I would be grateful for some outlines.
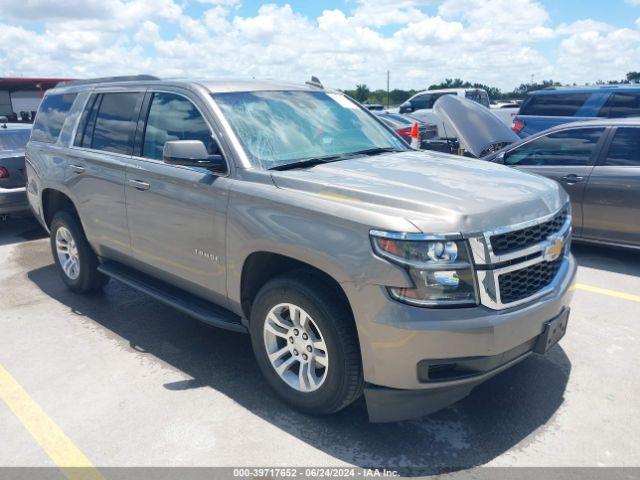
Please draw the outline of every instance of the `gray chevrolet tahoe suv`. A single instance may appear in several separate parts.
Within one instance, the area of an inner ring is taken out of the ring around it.
[[[413,151],[398,136],[350,98],[312,83],[304,86],[252,81],[165,81],[142,77],[73,82],[48,91],[42,102],[27,149],[27,194],[33,211],[51,235],[52,254],[63,281],[76,293],[100,289],[112,277],[215,326],[249,333],[259,367],[277,395],[296,408],[309,413],[328,414],[344,408],[364,393],[371,421],[393,421],[428,414],[466,396],[474,386],[536,352],[543,353],[565,333],[576,266],[570,251],[571,213],[567,195],[555,182],[499,165],[442,154]]]

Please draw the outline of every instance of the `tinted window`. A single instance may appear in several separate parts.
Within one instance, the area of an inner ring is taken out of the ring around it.
[[[600,112],[599,116],[616,118],[638,116],[640,115],[640,93],[615,93],[609,97],[605,105]]]
[[[590,93],[555,93],[551,94],[531,95],[526,99],[521,108],[519,114],[524,115],[557,116],[574,116],[590,96]]]
[[[216,147],[210,129],[201,114],[191,102],[182,96],[168,93],[155,93],[151,102],[145,131],[142,155],[146,157],[161,160],[163,156],[163,149],[165,142],[175,140],[199,140],[203,142],[210,154],[214,154]]]
[[[558,132],[543,136],[524,144],[508,153],[505,158],[505,164],[514,166],[577,166],[590,164],[593,151],[604,130],[603,128],[593,128],[589,129],[575,129]]]
[[[78,94],[59,94],[47,95],[42,102],[37,113],[33,129],[32,139],[38,141],[52,143],[56,142],[65,120],[66,116],[70,109],[77,95]]]
[[[95,113],[96,105],[99,95],[93,94],[86,103],[84,111],[83,110],[76,132],[76,134],[73,145],[79,146],[90,147],[91,143],[91,135],[93,130],[93,126],[89,127],[89,119],[91,118],[94,123],[95,119]]]
[[[480,104],[488,108],[490,105],[488,94],[484,91],[480,90],[475,90],[473,91],[468,91],[465,93],[465,97]]]
[[[96,117],[91,144],[91,148],[125,154],[131,154],[137,119],[137,106],[143,95],[142,93],[105,93],[102,98]]]
[[[610,166],[640,166],[640,128],[618,128],[611,144],[604,164]]]
[[[447,95],[455,95],[454,91],[449,93],[424,94],[417,96],[410,101],[412,106],[415,110],[422,109],[431,109],[436,100],[442,96]]]
[[[7,150],[19,150],[24,148],[29,139],[31,131],[30,129],[18,129],[16,130],[6,130],[4,131],[0,130],[0,151]]]

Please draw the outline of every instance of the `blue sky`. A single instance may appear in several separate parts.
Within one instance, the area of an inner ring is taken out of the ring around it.
[[[163,76],[254,77],[303,81],[313,74],[336,88],[350,88],[361,82],[377,89],[384,86],[386,69],[391,70],[392,88],[424,88],[445,78],[458,77],[509,89],[531,79],[552,79],[567,83],[583,83],[622,78],[629,70],[640,70],[640,0],[587,1],[515,0],[352,0],[268,2],[249,0],[7,0],[0,0],[0,31],[4,32],[0,50],[0,71],[2,75],[90,76],[116,74],[151,73]]]

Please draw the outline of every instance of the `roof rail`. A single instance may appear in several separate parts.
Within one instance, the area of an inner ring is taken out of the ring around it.
[[[76,80],[59,82],[56,87],[62,86],[91,84],[104,83],[116,82],[137,81],[160,80],[160,78],[152,75],[141,74],[141,75],[116,76],[108,77],[102,77],[87,79]]]
[[[322,89],[324,89],[323,85],[322,84],[319,79],[315,76],[311,76],[311,77],[310,81],[306,81],[305,83],[306,85]]]

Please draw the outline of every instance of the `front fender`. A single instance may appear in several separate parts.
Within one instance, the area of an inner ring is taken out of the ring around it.
[[[374,255],[369,238],[369,230],[377,226],[354,220],[348,206],[336,208],[335,201],[325,200],[313,195],[278,188],[272,185],[239,182],[231,190],[227,229],[227,289],[231,305],[240,308],[241,294],[241,276],[244,263],[251,254],[257,252],[269,252],[289,257],[319,269],[340,283],[351,282],[355,284],[373,284],[410,287],[408,278],[403,269]],[[397,229],[402,230],[403,226],[398,225]]]

